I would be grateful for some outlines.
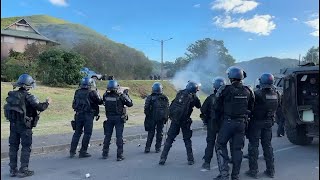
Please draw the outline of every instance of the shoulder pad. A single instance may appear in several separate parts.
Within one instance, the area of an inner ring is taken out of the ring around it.
[[[27,101],[31,104],[38,104],[39,103],[39,99],[35,96],[29,93],[26,95],[26,97]]]
[[[254,93],[252,89],[250,87],[246,86],[244,86],[249,92],[253,94]]]
[[[227,87],[230,85],[223,85],[217,90],[217,94],[216,92],[215,97],[219,97],[223,94],[222,93],[226,88]]]

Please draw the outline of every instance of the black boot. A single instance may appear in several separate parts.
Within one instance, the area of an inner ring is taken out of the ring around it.
[[[10,171],[10,177],[15,177],[17,175],[18,171],[18,169],[16,168],[11,168]]]
[[[118,155],[117,156],[117,161],[121,161],[125,159],[123,155],[124,154],[120,154]]]
[[[91,157],[91,155],[89,153],[85,152],[80,152],[79,154],[79,158],[84,158]]]
[[[103,159],[107,159],[108,157],[108,151],[103,151],[102,156]]]
[[[70,156],[68,157],[73,158],[74,158],[76,153],[74,152],[70,152]]]
[[[217,177],[213,178],[213,180],[229,180],[229,177],[223,177],[223,176],[219,174]]]
[[[265,170],[264,173],[266,175],[271,178],[274,178],[274,171],[269,170]]]
[[[161,152],[161,148],[156,148],[155,151],[157,153]]]
[[[258,173],[251,170],[249,170],[245,172],[246,175],[253,178],[258,179],[257,174]]]
[[[18,173],[17,174],[18,177],[23,178],[28,176],[32,176],[34,173],[34,171],[29,170],[28,167],[23,167],[25,168],[20,168]]]
[[[161,158],[159,162],[159,165],[164,165],[166,161],[166,158],[162,157]]]
[[[194,164],[194,160],[188,160],[188,165],[193,165]]]
[[[150,147],[145,147],[145,149],[144,153],[149,153],[150,151]]]
[[[205,161],[202,165],[202,168],[208,170],[210,170],[210,163],[206,162]]]

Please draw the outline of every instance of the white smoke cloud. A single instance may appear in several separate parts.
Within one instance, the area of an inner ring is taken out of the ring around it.
[[[202,59],[196,59],[192,61],[182,70],[177,72],[173,78],[171,82],[175,87],[177,91],[185,88],[189,80],[194,82],[199,83],[202,85],[200,89],[207,93],[211,92],[212,90],[212,83],[213,79],[217,76],[225,76],[225,74],[219,74],[219,73],[222,68],[225,69],[227,68],[220,60],[218,55],[217,54],[218,52],[213,48],[209,48],[209,53],[207,57]]]

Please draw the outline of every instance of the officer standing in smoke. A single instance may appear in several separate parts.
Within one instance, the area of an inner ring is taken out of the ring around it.
[[[92,90],[91,87],[96,87],[95,82],[92,78],[86,77],[81,80],[80,84],[79,89],[77,89],[75,93],[73,102],[72,107],[76,113],[74,117],[75,117],[74,121],[71,121],[73,130],[75,131],[72,138],[70,150],[70,158],[74,158],[76,151],[82,132],[84,132],[81,148],[79,152],[79,158],[85,158],[91,156],[87,151],[90,140],[92,134],[93,126],[93,120],[95,116],[99,117],[98,112],[99,114],[99,106],[103,103],[101,98],[99,94],[96,90]]]
[[[196,82],[189,81],[185,89],[178,92],[175,99],[172,102],[169,109],[169,117],[172,121],[168,132],[168,136],[164,145],[164,148],[160,158],[159,164],[164,165],[166,161],[168,154],[174,140],[179,133],[182,129],[183,138],[187,152],[188,162],[189,166],[194,164],[194,159],[192,149],[192,140],[191,142],[192,132],[191,128],[192,120],[190,117],[192,113],[194,107],[201,108],[201,103],[199,99],[196,94],[199,90],[199,86]]]
[[[152,94],[147,97],[145,102],[144,111],[144,112],[146,116],[144,124],[146,132],[147,131],[148,131],[147,142],[146,141],[145,153],[149,153],[150,152],[150,148],[155,134],[155,129],[156,131],[156,140],[155,149],[158,154],[161,150],[161,144],[163,136],[163,128],[165,123],[167,123],[168,119],[169,104],[169,100],[167,96],[163,94],[163,88],[161,83],[157,82],[153,84],[152,89]]]
[[[46,98],[46,102],[40,103],[37,97],[36,97],[29,92],[30,89],[35,88],[36,83],[34,79],[30,75],[26,74],[22,74],[19,78],[17,82],[13,84],[13,88],[19,87],[19,90],[10,91],[6,99],[6,103],[4,106],[5,117],[10,121],[10,133],[9,140],[10,176],[13,177],[17,176],[23,178],[23,177],[32,176],[34,173],[34,171],[28,169],[31,150],[32,140],[32,128],[36,126],[39,119],[39,114],[41,114],[36,111],[42,111],[46,110],[51,102],[50,98]],[[22,147],[21,152],[21,156],[20,160],[21,164],[19,171],[17,167],[18,153],[20,142]]]
[[[223,118],[222,124],[218,134],[216,145],[216,151],[218,164],[220,173],[214,180],[229,180],[229,174],[228,155],[227,144],[230,139],[232,140],[232,160],[233,166],[231,176],[231,180],[238,180],[241,166],[243,152],[241,151],[244,146],[244,140],[246,125],[247,127],[248,115],[252,112],[254,105],[254,95],[250,88],[242,84],[242,81],[246,76],[245,72],[241,69],[237,67],[231,67],[227,70],[228,78],[230,79],[231,85],[221,86],[217,92],[214,107],[215,114],[217,119]]]
[[[274,166],[274,159],[273,150],[271,142],[272,136],[272,127],[275,121],[275,115],[278,108],[280,104],[280,95],[273,86],[274,78],[272,74],[266,73],[262,74],[259,80],[260,82],[260,88],[254,92],[255,96],[255,103],[254,108],[251,119],[249,123],[248,130],[248,135],[249,143],[248,147],[249,157],[249,169],[246,173],[249,177],[257,178],[258,168],[258,164],[257,162],[259,154],[259,141],[261,138],[261,143],[263,150],[264,158],[266,162],[266,170],[264,173],[271,178],[273,178],[275,173]]]
[[[210,166],[211,160],[213,156],[214,147],[216,139],[216,136],[218,132],[220,126],[221,120],[219,119],[214,119],[215,115],[213,114],[214,112],[212,107],[213,107],[217,90],[222,86],[226,84],[225,79],[221,77],[218,77],[213,80],[213,88],[214,90],[212,94],[206,98],[200,110],[201,112],[200,117],[204,123],[205,124],[207,125],[207,136],[206,138],[207,146],[205,150],[205,154],[203,158],[204,160],[204,164],[203,162],[202,168],[209,170],[210,170]]]
[[[123,152],[123,137],[124,123],[128,120],[128,116],[126,112],[126,107],[132,107],[133,105],[132,101],[129,96],[127,89],[122,93],[118,92],[119,86],[116,80],[110,80],[107,85],[107,90],[103,96],[103,100],[105,107],[105,111],[107,119],[103,124],[104,130],[104,136],[105,134],[104,143],[102,156],[105,160],[108,156],[110,143],[114,127],[115,127],[116,131],[117,158],[117,161],[121,161],[124,159]]]

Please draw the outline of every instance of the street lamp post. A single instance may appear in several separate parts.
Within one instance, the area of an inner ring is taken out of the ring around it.
[[[162,81],[163,79],[163,48],[164,42],[168,41],[174,38],[171,38],[164,40],[150,39],[161,43],[161,68],[160,77]]]

